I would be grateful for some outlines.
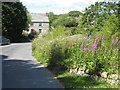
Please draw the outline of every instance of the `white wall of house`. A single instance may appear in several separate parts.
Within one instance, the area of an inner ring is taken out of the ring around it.
[[[49,28],[49,23],[47,22],[32,22],[34,23],[30,24],[29,28],[29,32],[28,33],[32,32],[31,31],[31,29],[33,29],[37,32],[40,32],[40,34],[44,34],[48,32]]]

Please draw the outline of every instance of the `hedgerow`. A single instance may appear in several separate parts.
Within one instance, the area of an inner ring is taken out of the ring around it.
[[[75,39],[74,36],[72,39],[69,35],[68,37],[64,35],[65,36],[60,36],[63,35],[63,34],[56,36],[53,38],[53,34],[57,33],[57,30],[55,33],[46,35],[47,36],[41,37],[40,37],[34,40],[32,46],[33,52],[33,56],[35,56],[35,58],[43,64],[46,65],[52,69],[57,70],[62,70],[69,71],[70,69],[77,68],[77,69],[80,68],[84,69],[85,71],[88,70],[89,72],[89,74],[99,74],[100,72],[107,71],[109,74],[114,73],[118,73],[118,46],[120,42],[120,39],[117,34],[113,35],[111,38],[107,38],[106,36],[100,34],[99,36],[97,33],[97,35],[91,38],[87,38],[83,37],[84,38],[79,38]]]

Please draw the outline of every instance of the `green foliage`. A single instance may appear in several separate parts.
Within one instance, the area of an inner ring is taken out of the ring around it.
[[[78,22],[75,17],[71,17],[67,14],[58,15],[50,14],[49,15],[50,25],[52,25],[54,27],[60,26],[71,27],[77,27],[78,23]]]
[[[63,15],[61,16],[53,22],[53,25],[54,27],[59,26],[72,27],[76,27],[78,24],[75,18],[74,17],[70,17],[67,15]]]
[[[30,38],[28,36],[29,34],[23,32],[21,36],[20,37],[19,41],[17,42],[30,42]]]
[[[69,88],[69,90],[74,90],[72,89],[77,90],[83,90],[88,88],[88,90],[93,90],[94,88],[98,89],[99,87],[100,89],[107,88],[118,88],[118,86],[116,85],[111,85],[104,81],[99,81],[89,76],[85,76],[73,75],[65,73],[59,73],[58,75],[57,73],[57,78],[61,81],[59,82],[63,82],[61,83],[66,87],[64,88]]]
[[[71,11],[67,14],[70,16],[75,17],[79,17],[82,13],[79,11]]]
[[[52,24],[55,28],[52,33],[47,34],[42,37],[36,38],[33,42],[32,46],[33,51],[33,55],[37,60],[46,65],[52,70],[57,71],[58,74],[59,72],[60,71],[68,71],[71,69],[77,69],[81,68],[86,72],[91,75],[100,75],[101,72],[108,72],[108,74],[114,74],[114,73],[118,74],[119,65],[118,64],[119,60],[118,59],[118,49],[120,49],[119,45],[120,45],[120,36],[118,24],[118,13],[116,9],[117,8],[116,3],[96,2],[95,4],[90,6],[91,7],[86,8],[85,13],[83,13],[81,17],[77,17],[69,16],[68,14],[60,15],[57,19],[56,18]],[[86,78],[82,78],[78,79],[78,84],[80,80],[82,80],[90,84],[87,86],[84,82],[84,86],[81,82],[81,87],[88,87],[93,84],[94,83],[96,83],[96,81],[92,83],[87,82],[86,80],[90,79],[92,78],[84,77]],[[58,78],[63,82],[65,82],[65,87],[66,86],[72,86],[72,88],[76,88],[78,85],[77,86],[73,85],[66,85],[67,84],[65,80],[71,80],[71,78],[67,77],[69,78]],[[73,21],[71,20],[76,20],[75,23],[79,21],[79,25],[77,27],[75,26],[72,27]],[[88,38],[86,37],[88,34],[93,36],[92,38]],[[72,78],[73,79],[74,79],[71,83],[73,84],[76,79]],[[75,34],[79,34],[80,32],[80,38],[79,35],[75,35]],[[96,86],[93,87],[97,87],[97,84]],[[68,27],[66,26],[69,25]],[[69,36],[72,35],[74,36]]]
[[[67,28],[60,26],[58,26],[52,30],[52,33],[50,32],[46,34],[43,35],[43,37],[47,37],[48,38],[53,39],[66,36],[66,34],[65,29]]]
[[[55,15],[53,12],[49,12],[48,17],[49,17],[50,25],[50,26],[54,26],[52,24],[57,18],[58,20],[59,15]]]
[[[28,36],[29,39],[32,40],[33,40],[33,39],[38,37],[39,33],[35,32],[37,33],[30,33]]]
[[[93,33],[101,31],[106,31],[104,30],[109,31],[110,31],[112,35],[113,34],[115,33],[119,30],[118,27],[118,13],[117,9],[118,11],[117,7],[118,8],[115,2],[114,3],[110,2],[106,3],[108,2],[96,2],[93,6],[93,4],[87,8],[85,10],[82,16],[82,20],[80,21],[79,28],[84,31],[89,31]]]
[[[15,42],[19,41],[21,34],[22,36],[22,31],[28,28],[28,24],[30,21],[28,17],[28,16],[27,12],[28,13],[25,6],[23,6],[21,2],[8,2],[10,3],[6,2],[2,2],[2,32],[3,36],[5,36],[11,40],[11,42]]]
[[[51,68],[53,69],[64,70],[68,70],[72,68],[82,68],[85,70],[89,70],[89,74],[94,74],[98,75],[100,72],[107,71],[109,74],[114,73],[118,73],[118,54],[117,50],[118,46],[118,36],[117,38],[114,34],[114,38],[110,38],[108,38],[105,36],[101,34],[98,34],[97,36],[90,39],[84,38],[78,39],[67,37],[62,36],[63,34],[60,35],[59,33],[59,36],[56,29],[55,33],[51,34],[51,36],[43,37],[44,38],[35,39],[33,42],[33,54],[41,63],[46,64]],[[95,42],[97,42],[97,49],[95,49]],[[114,39],[114,41],[113,43],[113,39]],[[54,35],[54,39],[53,37]],[[54,68],[55,67],[57,68]]]

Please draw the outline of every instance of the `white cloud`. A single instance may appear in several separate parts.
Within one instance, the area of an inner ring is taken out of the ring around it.
[[[19,0],[27,7],[28,11],[32,12],[36,12],[43,13],[52,11],[53,12],[57,14],[64,13],[68,13],[68,12],[73,10],[77,10],[81,11],[84,10],[85,7],[90,5],[91,4],[92,4],[98,1],[100,2],[101,1],[105,1],[103,0]]]

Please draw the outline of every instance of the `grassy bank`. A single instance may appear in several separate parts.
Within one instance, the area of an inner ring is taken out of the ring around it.
[[[58,74],[57,72],[56,76],[59,81],[66,87],[64,88],[70,88],[71,90],[74,89],[78,89],[82,88],[80,89],[85,88],[118,88],[118,86],[116,85],[112,85],[104,81],[98,81],[98,80],[93,78],[90,76],[82,76],[66,73],[60,73]]]
[[[55,73],[57,77],[63,84],[66,88],[117,88],[117,85],[111,85],[107,83],[104,81],[95,80],[95,79],[89,76],[80,76],[71,74],[67,74],[69,73],[71,69],[81,69],[86,72],[86,70],[89,75],[95,75],[99,76],[101,72],[107,72],[108,75],[114,74],[118,74],[118,52],[119,38],[115,35],[109,37],[102,34],[99,34],[95,35],[91,38],[86,38],[79,34],[79,35],[70,36],[66,35],[65,28],[63,27],[58,27],[51,33],[49,33],[43,36],[41,36],[33,40],[32,49],[32,53],[35,58],[41,63],[45,65],[53,72],[55,72]],[[64,73],[60,73],[61,70]]]

